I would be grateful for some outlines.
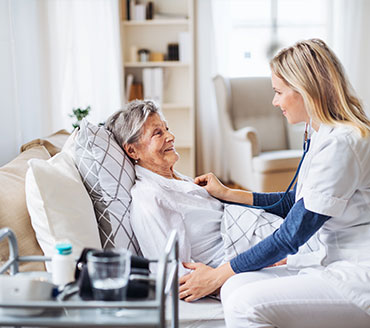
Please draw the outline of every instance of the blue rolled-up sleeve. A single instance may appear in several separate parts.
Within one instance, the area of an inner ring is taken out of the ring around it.
[[[297,253],[299,247],[309,240],[312,235],[321,228],[321,226],[331,217],[306,210],[304,204],[304,200],[301,199],[292,206],[280,228],[272,234],[253,247],[239,255],[230,261],[231,266],[235,273],[238,273],[258,270],[271,265],[283,259],[288,255]]]
[[[287,195],[278,205],[266,210],[268,212],[279,216],[285,218],[295,203],[296,184],[293,189],[287,193]],[[284,196],[285,192],[276,192],[274,193],[253,193],[253,205],[260,206],[268,206],[276,203],[280,201]]]

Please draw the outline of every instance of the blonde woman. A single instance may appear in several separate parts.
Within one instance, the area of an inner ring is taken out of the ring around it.
[[[214,269],[199,263],[184,265],[194,271],[180,279],[180,298],[190,301],[211,293],[223,285],[221,292],[227,327],[370,327],[370,123],[363,110],[359,100],[353,93],[338,59],[322,40],[313,39],[303,41],[281,51],[271,60],[272,84],[275,94],[272,105],[280,108],[290,124],[305,122],[313,131],[310,146],[301,168],[295,190],[278,207],[268,210],[285,218],[284,223],[271,235],[250,249],[218,268]],[[213,174],[207,174],[196,178],[196,183],[200,184],[212,195],[223,200],[259,206],[269,205],[281,198],[282,194],[260,194],[230,189],[221,184]],[[303,253],[300,247],[313,236],[317,237],[321,244],[319,250]],[[267,268],[288,255],[288,265]]]

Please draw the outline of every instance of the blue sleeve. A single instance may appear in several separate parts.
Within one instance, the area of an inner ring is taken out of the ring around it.
[[[279,216],[285,218],[295,203],[296,184],[293,189],[289,191],[285,199],[278,205],[272,208],[265,210],[268,212]],[[271,205],[279,201],[283,196],[286,192],[277,192],[275,193],[253,193],[253,205],[262,206],[266,206]]]
[[[230,261],[231,266],[235,273],[238,273],[258,270],[273,264],[284,258],[289,254],[295,254],[300,246],[304,244],[330,217],[312,212],[304,208],[304,199],[300,199],[292,208],[286,217],[279,229],[253,247],[236,257]]]

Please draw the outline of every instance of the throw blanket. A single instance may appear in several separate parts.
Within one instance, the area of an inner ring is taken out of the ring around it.
[[[277,229],[278,229],[284,220],[280,217],[260,209],[256,209],[235,205],[225,205],[221,226],[221,233],[224,245],[224,251],[225,253],[224,262],[228,261],[252,247],[271,234]],[[319,249],[319,245],[315,236],[313,236],[308,242],[300,247],[300,253],[313,253]]]

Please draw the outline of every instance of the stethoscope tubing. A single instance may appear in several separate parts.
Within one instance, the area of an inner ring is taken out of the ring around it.
[[[310,146],[311,138],[311,121],[310,124],[306,124],[304,135],[303,150],[303,154],[299,163],[296,171],[294,176],[284,194],[282,198],[273,204],[265,206],[248,205],[246,204],[221,200],[224,204],[236,205],[245,207],[250,208],[267,210],[275,207],[281,204],[284,200],[291,189],[297,178],[302,165],[304,159],[309,150]]]

